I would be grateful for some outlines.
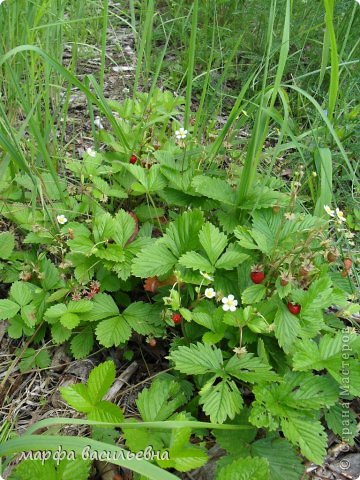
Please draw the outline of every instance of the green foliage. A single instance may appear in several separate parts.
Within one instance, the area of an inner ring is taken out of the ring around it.
[[[119,423],[123,421],[124,417],[120,408],[116,405],[103,399],[103,398],[115,380],[115,369],[113,361],[108,361],[94,368],[90,374],[87,384],[77,384],[60,388],[61,394],[64,400],[72,407],[78,411],[86,414],[87,418],[91,420],[95,420],[101,422],[112,422]]]
[[[210,438],[228,452],[218,463],[217,479],[300,479],[302,472],[301,456],[320,465],[326,454],[327,428],[347,442],[354,444],[355,414],[349,409],[349,432],[345,435],[341,427],[342,408],[360,393],[358,335],[343,328],[357,308],[350,269],[344,269],[343,259],[351,255],[352,230],[356,230],[357,209],[352,209],[346,224],[337,210],[328,216],[323,206],[334,204],[332,184],[344,175],[346,188],[356,184],[355,171],[341,140],[355,137],[351,120],[359,112],[344,105],[337,116],[339,69],[335,31],[337,18],[330,2],[325,2],[325,37],[319,83],[310,89],[328,100],[329,114],[303,87],[314,71],[281,85],[282,77],[302,65],[302,52],[310,52],[306,64],[314,64],[308,40],[320,45],[319,29],[306,28],[306,40],[291,40],[291,26],[298,14],[288,0],[266,7],[256,4],[257,16],[248,13],[256,3],[220,2],[205,10],[201,2],[169,4],[170,18],[161,5],[157,15],[154,2],[130,2],[132,12],[125,22],[133,26],[138,54],[133,97],[120,102],[103,98],[108,2],[104,3],[100,86],[91,75],[84,83],[35,45],[19,47],[1,57],[7,95],[1,96],[0,115],[0,194],[1,220],[9,231],[0,232],[0,281],[9,287],[0,302],[0,321],[7,321],[7,333],[13,340],[29,339],[28,349],[18,349],[20,372],[51,365],[48,350],[31,344],[67,344],[75,360],[89,356],[95,347],[115,348],[124,361],[130,360],[145,340],[153,347],[155,337],[168,354],[173,375],[162,374],[139,393],[136,404],[140,418],[125,419],[120,407],[103,399],[115,379],[115,366],[110,360],[92,370],[88,382],[61,389],[64,401],[98,425],[91,428],[91,437],[113,443],[121,436],[117,430],[103,427],[100,422],[121,423],[124,446],[136,453],[151,445],[170,458],[155,458],[158,467],[184,472],[201,467],[208,459],[205,446]],[[53,85],[53,70],[67,82],[67,95],[73,85],[86,95],[92,125],[94,106],[107,118],[106,129],[94,130],[94,149],[87,150],[81,159],[63,152],[52,129],[59,113],[66,115],[69,95],[61,106],[41,85]],[[49,461],[40,475],[38,463],[24,462],[13,471],[14,478],[88,478],[89,464],[64,462],[57,465]],[[180,96],[156,87],[167,49],[178,46],[171,33],[180,27],[187,52],[183,67],[178,53],[168,77],[173,91],[179,85]],[[138,92],[143,59],[148,73],[152,70],[152,46],[165,33],[164,51],[153,73],[149,92]],[[286,183],[270,172],[279,156],[285,162],[300,158],[304,167]],[[199,430],[188,425],[204,415],[216,424],[248,427],[243,431]],[[249,31],[233,46],[223,33],[233,31],[233,21],[240,18]],[[19,85],[23,74],[20,64],[29,56],[34,79],[26,94]],[[346,72],[350,70],[352,52],[346,46],[355,19],[352,14],[340,55]],[[34,43],[43,39],[41,31],[53,31],[47,23],[30,29]],[[240,44],[242,59],[250,53],[257,70],[250,74],[243,68],[252,62],[238,62]],[[174,422],[170,429],[143,427],[142,422]],[[69,12],[55,10],[50,17],[63,26]],[[16,18],[15,2],[3,2],[0,9],[11,9],[10,20]],[[176,134],[182,117],[189,132],[185,139]],[[14,130],[9,100],[19,107]],[[199,96],[196,114],[191,108],[192,93]],[[144,33],[137,29],[136,18],[145,20]],[[325,81],[329,53],[331,60],[330,81]],[[187,77],[184,97],[178,75]],[[233,84],[242,83],[240,93],[228,91]],[[207,56],[198,56],[198,39]],[[197,72],[206,57],[206,73]],[[260,273],[264,277],[256,282],[250,273]],[[309,1],[305,11],[314,13]],[[266,18],[267,32],[260,23]],[[345,128],[340,117],[349,120]]]
[[[34,477],[40,480],[72,480],[75,478],[79,480],[87,480],[89,477],[91,465],[91,461],[80,458],[76,458],[74,459],[65,459],[58,462],[54,460],[27,460],[20,462],[12,472],[9,479],[14,480],[32,480]]]

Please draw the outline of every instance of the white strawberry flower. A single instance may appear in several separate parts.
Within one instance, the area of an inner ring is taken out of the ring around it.
[[[239,301],[235,300],[234,295],[231,294],[226,297],[223,297],[222,300],[223,305],[222,307],[224,311],[229,311],[233,312],[235,311]]]
[[[324,209],[327,214],[333,217],[335,216],[335,214],[334,210],[331,209],[330,206],[326,205],[324,205]]]
[[[175,131],[175,135],[178,140],[180,140],[185,139],[188,134],[188,130],[187,130],[182,127],[179,128],[179,129]]]
[[[64,225],[69,220],[64,216],[66,215],[60,214],[62,215],[57,215],[57,222],[62,225]]]
[[[91,148],[87,148],[86,152],[89,156],[94,158],[96,155],[96,151]]]
[[[344,216],[344,213],[338,208],[337,207],[335,212],[338,219],[341,223],[346,222],[346,220]]]
[[[210,299],[214,298],[216,295],[216,293],[214,289],[212,288],[206,288],[204,293],[206,298]]]

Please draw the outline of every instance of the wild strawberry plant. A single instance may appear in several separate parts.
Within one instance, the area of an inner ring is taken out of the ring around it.
[[[177,120],[184,99],[159,90],[151,98],[144,94],[120,104],[111,101],[111,108],[117,115],[119,131],[99,129],[98,139],[104,147],[87,149],[82,160],[70,159],[66,162],[68,181],[61,180],[61,193],[53,188],[52,178],[43,177],[49,201],[43,210],[38,203],[29,208],[33,187],[27,174],[19,173],[11,184],[2,185],[1,213],[10,230],[0,234],[0,280],[9,286],[8,298],[0,300],[0,319],[8,321],[7,332],[12,339],[30,337],[33,345],[26,351],[21,367],[47,366],[50,358],[33,348],[50,338],[54,344],[67,343],[74,359],[85,358],[98,345],[107,348],[133,348],[134,333],[154,348],[158,342],[167,347],[172,376],[162,375],[139,394],[137,405],[141,421],[179,421],[179,427],[168,431],[122,428],[125,446],[135,452],[153,441],[160,450],[170,452],[170,461],[157,461],[158,466],[185,472],[207,463],[205,439],[218,444],[228,453],[218,462],[217,479],[235,479],[238,471],[246,472],[247,478],[299,479],[302,471],[300,455],[319,465],[326,455],[327,429],[351,444],[355,437],[355,415],[350,408],[348,430],[341,429],[341,413],[360,392],[360,380],[357,366],[360,341],[348,318],[357,311],[351,279],[353,264],[351,253],[341,254],[331,236],[335,229],[350,237],[343,213],[326,205],[318,217],[305,212],[298,203],[299,181],[292,182],[289,193],[279,179],[259,176],[245,198],[239,189],[243,170],[232,164],[226,171],[206,161],[210,147],[197,145]],[[124,419],[121,409],[103,399],[115,376],[113,364],[105,363],[92,372],[87,386],[78,385],[62,390],[64,400],[92,421],[121,423]],[[239,426],[240,430],[182,428],[180,422],[206,418],[211,424]],[[347,343],[347,387],[343,382],[343,344]],[[128,139],[129,148],[124,148],[123,135]],[[102,433],[93,429],[94,439]]]

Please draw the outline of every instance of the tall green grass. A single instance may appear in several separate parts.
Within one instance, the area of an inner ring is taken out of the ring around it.
[[[115,120],[103,94],[106,65],[107,28],[129,27],[129,34],[134,34],[137,57],[133,92],[143,88],[152,91],[159,83],[185,95],[184,124],[199,142],[207,141],[209,129],[216,132],[216,138],[209,148],[208,163],[213,164],[224,152],[224,142],[235,142],[239,129],[247,132],[249,139],[244,145],[243,168],[238,193],[238,204],[244,200],[256,180],[269,134],[277,127],[280,131],[275,151],[306,164],[309,170],[319,167],[314,155],[321,148],[335,149],[331,159],[337,159],[337,167],[352,185],[358,185],[356,170],[338,129],[339,101],[351,102],[352,89],[357,88],[352,70],[358,61],[356,56],[360,42],[353,33],[360,22],[353,3],[339,7],[331,0],[317,6],[307,1],[299,11],[294,0],[249,1],[246,6],[240,1],[220,2],[216,0],[173,3],[166,0],[159,2],[144,0],[110,8],[108,1],[77,2],[70,0],[27,1],[20,7],[18,2],[8,0],[1,5],[0,30],[4,32],[0,41],[1,88],[0,111],[0,144],[4,152],[0,167],[0,176],[9,165],[14,176],[19,169],[29,173],[37,189],[43,168],[51,173],[62,196],[58,178],[70,91],[73,86],[84,92],[88,100],[90,115],[94,106],[108,119],[120,141],[129,152],[134,149],[137,139],[130,145]],[[100,68],[98,78],[91,76],[80,82],[76,72],[80,45],[93,41],[100,54]],[[72,45],[72,57],[66,70],[62,65],[63,45]],[[313,191],[314,206],[324,193],[325,184],[321,178],[317,189]],[[60,115],[65,119],[60,137],[54,134]],[[26,146],[19,132],[26,132],[30,140]],[[60,105],[59,92],[66,92],[65,101]],[[220,129],[216,124],[218,117],[225,120]],[[327,202],[333,186],[328,181]],[[277,162],[274,153],[271,167]]]

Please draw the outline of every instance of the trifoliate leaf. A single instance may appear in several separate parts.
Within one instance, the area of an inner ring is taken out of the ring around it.
[[[87,383],[88,387],[88,393],[91,399],[92,403],[97,403],[101,401],[115,380],[115,366],[113,361],[107,361],[102,363],[93,369],[91,372]]]
[[[190,374],[203,374],[211,372],[220,373],[223,363],[222,353],[220,349],[211,347],[210,345],[206,345],[199,343],[190,345],[190,347],[180,346],[178,349],[171,352],[169,359],[175,363],[175,368],[183,373]]]
[[[138,396],[136,403],[140,414],[143,421],[165,421],[180,407],[186,403],[191,393],[191,386],[188,382],[175,380],[174,377],[163,374],[156,379],[152,384],[150,388],[145,388]]]

